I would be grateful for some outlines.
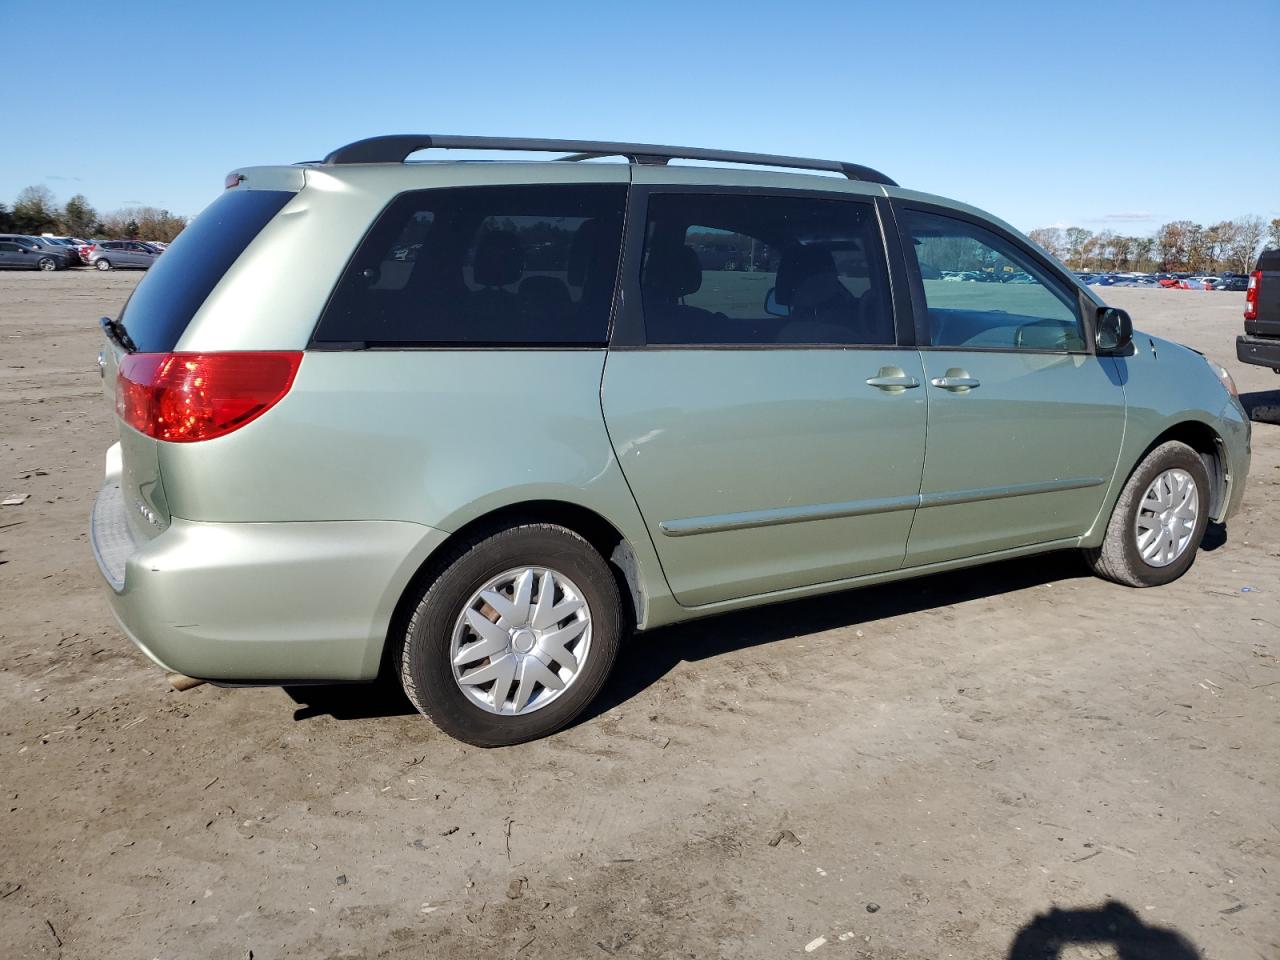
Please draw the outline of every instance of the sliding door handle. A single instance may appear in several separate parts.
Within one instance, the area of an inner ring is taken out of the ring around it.
[[[948,370],[945,376],[933,378],[930,382],[932,386],[954,392],[966,392],[971,389],[980,386],[980,381],[970,376],[967,371],[961,369],[953,368]]]
[[[895,388],[899,390],[918,387],[920,383],[917,379],[908,375],[898,376],[880,376],[869,378],[865,381],[868,385],[887,390],[891,390]]]
[[[866,384],[890,393],[900,393],[908,389],[917,387],[921,384],[918,379],[906,373],[900,366],[882,366],[878,371],[876,376],[866,379]]]

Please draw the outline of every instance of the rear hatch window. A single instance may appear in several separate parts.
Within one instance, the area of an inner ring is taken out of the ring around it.
[[[168,352],[174,349],[191,319],[223,275],[260,231],[295,194],[288,191],[242,190],[225,192],[204,210],[174,241],[154,263],[123,309],[120,320],[135,349],[141,353]]]

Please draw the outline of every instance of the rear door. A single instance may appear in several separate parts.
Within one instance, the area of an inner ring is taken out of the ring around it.
[[[20,249],[16,243],[5,241],[0,241],[0,266],[9,267],[18,266],[22,265]]]
[[[1094,523],[1116,465],[1125,423],[1125,400],[1120,367],[1114,359],[1094,355],[1090,322],[1077,289],[1021,240],[996,225],[948,209],[919,204],[895,204],[916,305],[928,400],[928,438],[920,507],[908,542],[907,565],[919,565],[1079,537]]]
[[[612,441],[679,603],[693,606],[886,571],[901,566],[920,482],[925,439],[924,373],[907,324],[900,337],[879,210],[871,196],[656,185],[632,189],[623,295],[605,372],[601,398]]]

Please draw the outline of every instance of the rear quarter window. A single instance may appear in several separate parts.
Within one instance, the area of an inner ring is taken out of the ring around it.
[[[374,346],[601,346],[607,341],[626,199],[626,185],[564,184],[427,189],[399,194],[379,216],[341,276],[313,337],[316,345],[358,343]]]
[[[157,258],[125,306],[120,319],[139,352],[167,352],[174,349],[193,316],[225,273],[262,229],[295,194],[287,191],[236,190],[225,192],[188,225],[161,256]]]

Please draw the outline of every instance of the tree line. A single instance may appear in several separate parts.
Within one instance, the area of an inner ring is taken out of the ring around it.
[[[1030,231],[1029,237],[1075,270],[1086,271],[1188,272],[1195,273],[1230,272],[1245,274],[1251,272],[1262,248],[1280,247],[1280,217],[1268,222],[1257,216],[1246,216],[1205,226],[1186,219],[1165,223],[1149,236],[1129,236],[1103,230],[1096,233],[1081,227],[1044,227]]]
[[[147,206],[131,206],[100,215],[83,194],[75,194],[63,204],[58,203],[52,191],[45,185],[24,187],[11,207],[0,201],[0,232],[38,235],[45,232],[87,239],[136,239],[171,242],[187,224],[187,219],[163,209]]]

